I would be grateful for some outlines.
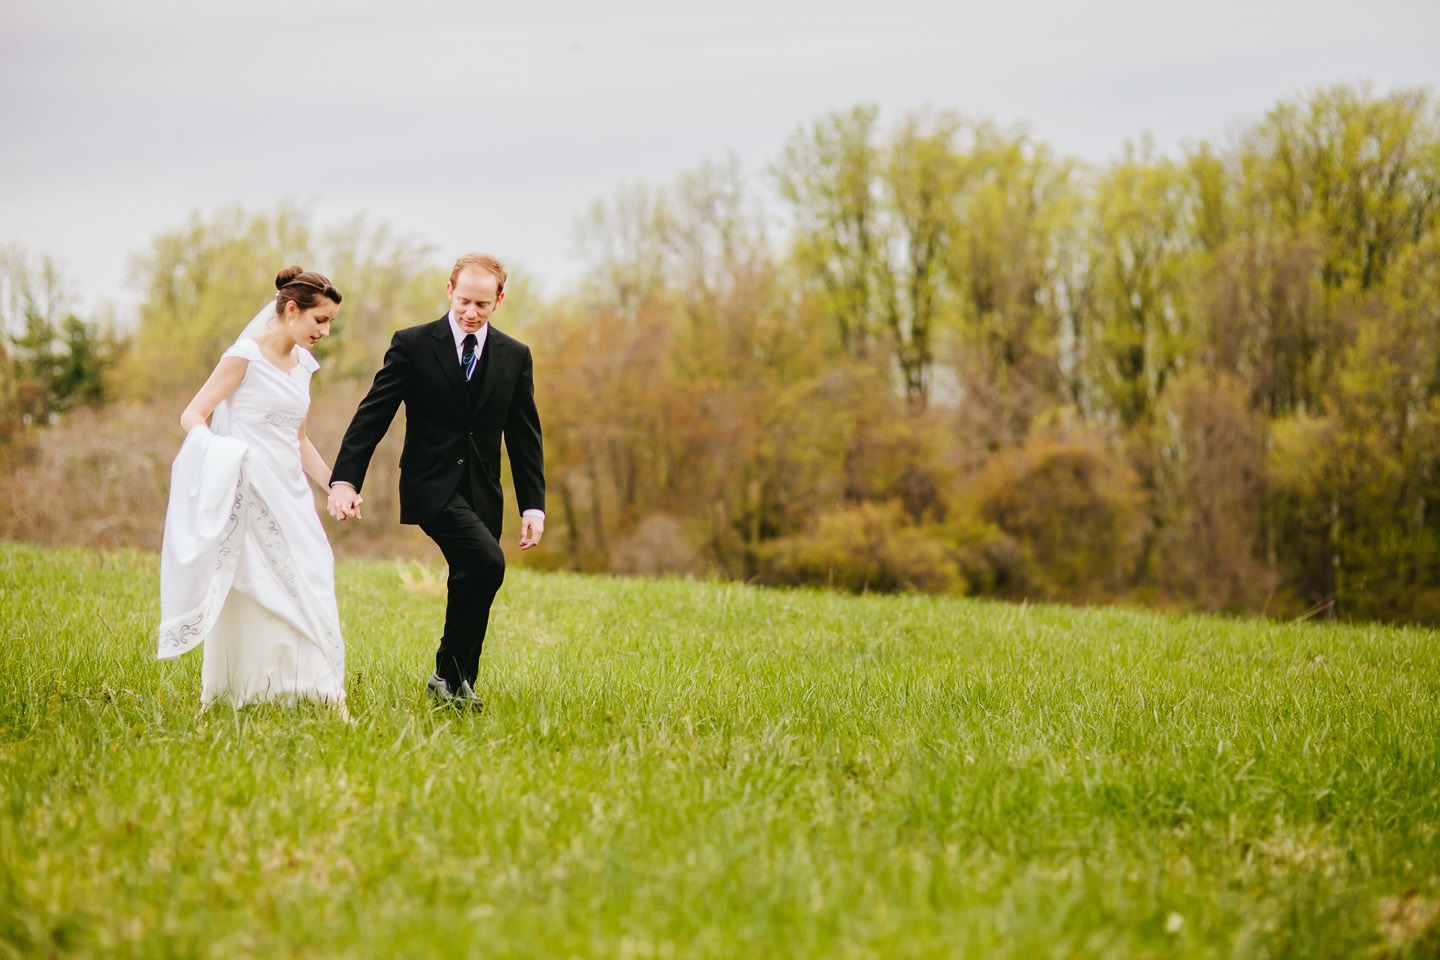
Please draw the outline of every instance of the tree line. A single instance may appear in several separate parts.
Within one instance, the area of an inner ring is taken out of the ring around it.
[[[799,128],[760,178],[747,176],[732,159],[707,163],[667,184],[630,186],[599,202],[576,225],[590,269],[565,296],[543,301],[512,291],[503,321],[535,347],[551,494],[547,563],[579,570],[686,573],[857,590],[919,590],[1086,603],[1119,600],[1228,612],[1440,623],[1440,452],[1436,428],[1440,405],[1440,112],[1429,91],[1373,92],[1343,85],[1284,102],[1224,144],[1201,142],[1169,156],[1142,142],[1099,168],[1062,156],[1028,132],[943,111],[914,112],[887,123],[872,106],[837,112]],[[51,356],[94,355],[96,390],[56,402],[148,402],[196,388],[280,262],[322,265],[346,291],[342,321],[321,353],[331,394],[360,391],[394,328],[436,314],[444,272],[431,251],[362,219],[317,233],[301,211],[229,211],[161,236],[135,266],[144,298],[136,327],[109,350],[57,348]],[[34,380],[38,353],[6,326],[7,397]]]

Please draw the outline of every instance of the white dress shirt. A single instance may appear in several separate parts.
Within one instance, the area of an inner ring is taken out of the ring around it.
[[[467,333],[455,321],[452,310],[447,316],[455,343],[457,359],[458,363],[463,355],[463,341]],[[483,351],[487,340],[489,327],[487,321],[475,334],[477,341],[477,347],[476,352],[477,356],[483,355]]]

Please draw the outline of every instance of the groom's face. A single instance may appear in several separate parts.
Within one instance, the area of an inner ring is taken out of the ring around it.
[[[452,284],[447,283],[446,291],[456,323],[467,333],[477,332],[488,321],[490,316],[504,298],[503,292],[497,292],[497,277],[483,270],[475,269],[464,269]]]

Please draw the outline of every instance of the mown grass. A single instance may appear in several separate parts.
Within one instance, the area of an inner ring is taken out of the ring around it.
[[[1295,626],[914,597],[860,598],[703,583],[541,575],[511,568],[482,665],[483,716],[432,709],[421,694],[444,604],[438,568],[343,561],[339,568],[354,726],[319,707],[197,711],[200,655],[165,664],[152,659],[158,585],[153,555],[0,546],[0,956],[533,957],[1104,957],[1433,956],[1440,952],[1440,670],[1436,632],[1369,627]]]

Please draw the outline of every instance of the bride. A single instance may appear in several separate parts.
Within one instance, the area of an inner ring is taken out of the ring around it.
[[[331,470],[305,433],[310,378],[319,365],[308,349],[329,333],[342,296],[325,276],[293,265],[276,275],[277,296],[248,325],[183,412],[180,422],[187,435],[173,466],[161,559],[160,659],[173,659],[203,643],[201,703],[226,702],[237,708],[251,702],[315,700],[333,705],[345,717],[344,651],[335,596],[333,555],[304,476],[328,491]]]

